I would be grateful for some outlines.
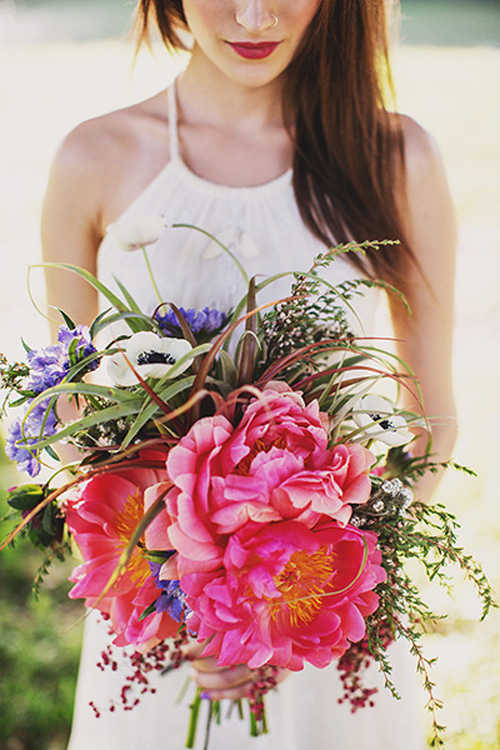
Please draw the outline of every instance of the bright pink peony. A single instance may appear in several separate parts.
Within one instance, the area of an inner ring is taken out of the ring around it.
[[[249,525],[256,531],[263,524],[293,519],[310,528],[326,518],[346,525],[352,512],[351,503],[365,503],[370,496],[371,484],[367,472],[374,459],[371,453],[359,445],[338,444],[328,449],[328,437],[317,401],[305,406],[299,394],[290,390],[279,392],[268,388],[247,407],[240,423],[235,427],[222,415],[200,419],[170,452],[167,461],[168,476],[174,485],[167,499],[168,512],[173,522],[167,533],[179,553],[179,568],[182,573],[219,568],[222,561],[228,536]]]
[[[187,602],[193,611],[188,623],[198,634],[200,640],[209,639],[204,655],[217,655],[220,666],[246,662],[253,669],[268,663],[299,671],[306,661],[318,667],[325,667],[335,658],[340,657],[352,642],[360,640],[365,634],[365,617],[376,610],[379,598],[373,591],[374,587],[385,578],[385,572],[380,565],[381,556],[376,547],[377,535],[333,522],[322,522],[312,530],[297,521],[285,521],[264,525],[258,532],[248,526],[235,533],[228,541],[222,566],[216,570],[188,573],[181,578],[181,585],[187,596]]]
[[[75,585],[68,596],[72,598],[86,598],[86,606],[94,606],[110,616],[111,625],[116,635],[115,643],[122,646],[132,643],[146,647],[177,633],[178,625],[165,613],[154,613],[139,622],[140,615],[162,593],[156,587],[147,561],[140,548],[136,547],[125,571],[102,600],[98,601],[134,529],[143,516],[145,508],[157,497],[166,477],[165,470],[141,468],[126,468],[122,465],[113,472],[93,477],[81,487],[78,499],[69,502],[66,512],[67,523],[81,552],[84,562],[73,571],[71,578]],[[168,538],[160,532],[169,526],[167,511],[163,511],[147,532],[149,544],[159,537],[165,542]],[[166,455],[150,452],[141,456],[164,462]]]

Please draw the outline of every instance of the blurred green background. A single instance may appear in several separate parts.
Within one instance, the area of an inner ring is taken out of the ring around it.
[[[43,37],[46,41],[66,38],[80,41],[104,38],[121,33],[130,16],[135,4],[133,0],[38,0],[0,0],[0,7],[14,8],[17,16],[16,36],[24,42],[37,40]],[[499,46],[500,26],[498,0],[402,0],[404,19],[404,41],[409,44],[464,45],[470,46],[489,44]]]
[[[495,453],[500,418],[499,372],[500,186],[500,3],[496,0],[404,0],[400,48],[394,52],[394,69],[400,109],[416,118],[436,136],[444,155],[460,226],[457,281],[455,369],[460,431],[455,457],[478,471],[478,480],[448,475],[437,496],[459,515],[462,522],[461,541],[485,566],[495,587],[500,590],[498,565],[500,464]],[[125,0],[0,0],[0,250],[3,260],[0,301],[2,325],[0,349],[13,358],[22,356],[20,335],[35,347],[48,340],[45,321],[32,307],[26,288],[26,267],[40,260],[38,233],[40,208],[53,151],[64,134],[81,120],[145,97],[171,82],[183,60],[171,60],[157,44],[153,56],[143,51],[132,70],[132,46],[125,36],[134,4]],[[63,750],[68,734],[81,634],[80,605],[67,600],[66,569],[58,569],[48,578],[38,603],[29,596],[36,560],[24,544],[0,554],[0,750]],[[445,599],[440,591],[429,590],[428,597],[439,611],[451,611],[440,631],[426,637],[427,654],[440,656],[433,673],[444,701],[443,721],[448,727],[447,750],[494,750],[500,748],[500,616],[496,612],[484,625],[477,627],[478,606],[471,589],[458,577],[454,600]],[[0,452],[0,486],[4,488],[23,481]],[[42,308],[45,294],[41,274],[34,271],[30,288]],[[0,515],[5,507],[2,491]]]

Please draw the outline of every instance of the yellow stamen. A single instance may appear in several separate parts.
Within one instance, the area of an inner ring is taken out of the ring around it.
[[[122,551],[127,546],[136,527],[144,515],[144,504],[142,494],[138,488],[134,494],[129,495],[121,512],[117,514],[116,527],[120,541],[117,546]],[[134,549],[126,567],[126,571],[133,583],[137,586],[141,586],[144,582],[151,574],[150,568],[139,546],[136,546]]]
[[[294,628],[301,622],[310,623],[316,616],[322,604],[322,597],[326,594],[326,590],[335,574],[335,568],[334,555],[329,547],[323,547],[311,554],[302,550],[293,553],[288,562],[280,573],[273,579],[277,589],[282,595],[280,600],[269,600],[271,607],[271,615],[275,619],[284,606],[288,609],[291,624]]]

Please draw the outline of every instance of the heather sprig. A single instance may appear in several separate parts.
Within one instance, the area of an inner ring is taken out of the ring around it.
[[[316,257],[310,270],[306,273],[295,273],[289,298],[269,311],[262,319],[262,332],[264,347],[263,367],[280,358],[286,356],[300,347],[316,344],[326,339],[344,338],[346,342],[353,338],[349,330],[346,311],[350,306],[350,299],[363,293],[363,287],[373,287],[376,283],[365,279],[348,280],[333,287],[329,285],[325,288],[325,282],[319,274],[319,269],[327,267],[332,262],[332,252],[326,252]],[[349,249],[354,251],[354,245]]]
[[[420,640],[427,626],[442,617],[433,612],[422,598],[418,587],[405,569],[405,561],[419,560],[429,581],[436,581],[449,590],[447,570],[450,565],[456,565],[473,584],[483,605],[482,620],[491,608],[497,606],[490,586],[482,567],[459,545],[457,537],[458,520],[440,504],[430,505],[417,501],[408,502],[408,490],[399,479],[375,483],[370,504],[358,510],[352,520],[361,528],[368,528],[377,533],[387,580],[378,585],[379,606],[375,614],[366,619],[367,635],[365,644],[353,644],[338,664],[346,690],[346,697],[356,709],[372,698],[372,694],[366,692],[362,684],[363,669],[371,659],[375,660],[384,675],[386,686],[398,697],[391,675],[392,668],[386,653],[388,643],[400,636],[407,640],[428,697],[427,707],[432,717],[432,747],[443,747],[442,733],[444,729],[436,717],[443,703],[435,696],[435,684],[429,675],[434,660],[426,658]],[[384,486],[393,485],[394,493],[383,493]]]
[[[344,338],[347,342],[351,336],[349,332],[344,308],[338,304],[338,296],[330,290],[313,301],[309,302],[292,288],[292,298],[269,311],[262,319],[262,332],[264,355],[261,365],[262,369],[302,347],[319,344],[326,339]],[[328,353],[328,346],[317,348],[316,352],[323,361]],[[298,290],[303,286],[303,282],[299,277],[295,285]],[[303,361],[294,363],[294,369],[301,365]],[[307,357],[307,363],[311,365],[311,358]],[[319,363],[314,368],[318,369]]]
[[[18,392],[22,390],[22,385],[29,374],[30,370],[29,366],[25,363],[21,362],[17,362],[9,363],[6,356],[0,352],[0,389],[8,391],[4,400],[1,406],[0,416],[5,416],[5,408],[12,391]]]

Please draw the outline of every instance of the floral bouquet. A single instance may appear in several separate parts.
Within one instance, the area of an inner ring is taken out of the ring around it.
[[[398,636],[408,639],[429,696],[430,711],[439,707],[419,640],[425,623],[433,617],[404,565],[407,559],[419,559],[430,579],[445,580],[444,567],[449,561],[458,564],[477,587],[486,614],[493,601],[482,569],[456,545],[456,520],[441,506],[428,506],[415,499],[411,488],[425,472],[439,470],[430,453],[412,456],[410,444],[427,423],[421,416],[400,410],[376,392],[385,380],[417,394],[416,382],[404,364],[384,351],[379,341],[353,337],[346,316],[357,294],[375,283],[362,279],[332,286],[321,274],[339,253],[360,252],[376,243],[342,245],[317,257],[310,271],[292,274],[290,295],[270,305],[257,306],[258,292],[276,279],[248,280],[248,292],[234,310],[186,310],[163,300],[151,317],[142,313],[126,288],[121,299],[81,268],[64,266],[92,284],[111,304],[88,328],[65,318],[55,345],[27,351],[26,363],[0,362],[7,405],[24,411],[10,426],[6,453],[34,478],[43,465],[57,464],[47,480],[10,489],[8,502],[18,522],[5,543],[23,534],[46,553],[40,571],[78,548],[83,562],[73,570],[71,597],[82,598],[108,621],[114,646],[133,646],[131,676],[119,698],[126,709],[135,704],[134,685],[147,692],[149,672],[179,666],[185,659],[183,645],[194,640],[204,644],[203,656],[214,656],[220,666],[247,664],[256,676],[249,698],[251,734],[267,731],[263,695],[276,685],[277,669],[301,670],[306,661],[321,669],[336,661],[352,710],[373,703],[373,690],[364,687],[362,676],[369,662],[377,661],[393,693],[386,647]],[[131,249],[141,249],[150,272],[145,245],[155,240],[162,222],[147,220],[136,237],[123,227],[115,228]],[[201,697],[199,690],[193,702],[187,747],[192,747]],[[66,443],[74,447],[77,460],[65,463],[55,451]],[[63,404],[69,400],[75,407],[75,417],[65,422]],[[111,647],[103,653],[103,664],[114,666]],[[218,719],[221,707],[213,700],[209,716]],[[440,744],[439,725],[434,717],[435,744]]]

